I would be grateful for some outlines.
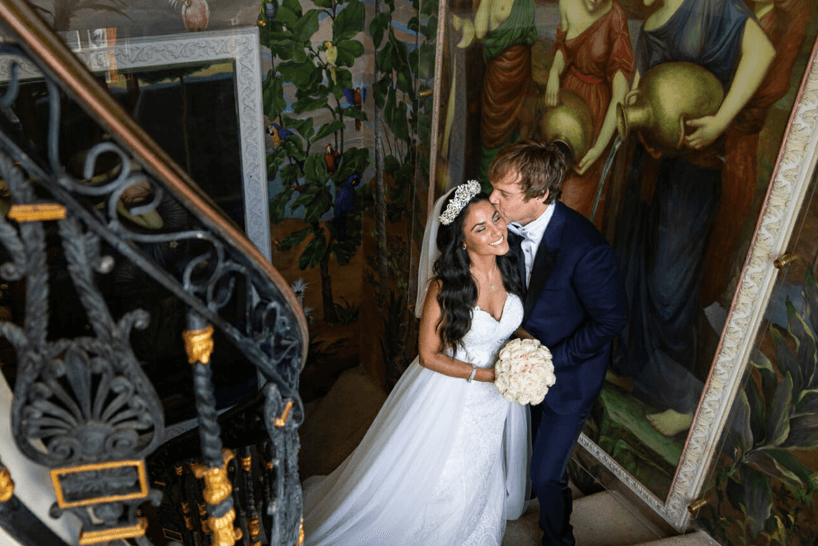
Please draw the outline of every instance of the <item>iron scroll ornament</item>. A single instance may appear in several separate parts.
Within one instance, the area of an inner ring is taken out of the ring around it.
[[[41,221],[10,223],[0,216],[0,240],[9,260],[0,266],[0,275],[6,280],[26,280],[25,324],[0,323],[0,333],[14,345],[20,362],[12,410],[12,428],[16,443],[27,457],[51,468],[59,500],[52,510],[54,517],[70,510],[83,520],[85,538],[91,542],[126,537],[148,544],[136,507],[144,501],[158,502],[160,494],[146,487],[142,460],[162,442],[164,426],[161,403],[127,343],[132,328],[144,328],[150,319],[144,311],[131,311],[115,321],[95,283],[96,276],[111,272],[116,259],[102,250],[106,244],[120,260],[128,260],[185,303],[195,315],[220,329],[257,368],[275,396],[268,398],[266,413],[280,415],[282,398],[296,407],[287,427],[272,441],[282,443],[278,461],[288,470],[286,479],[276,478],[277,497],[268,510],[284,517],[280,528],[283,535],[298,533],[292,521],[300,515],[300,490],[297,477],[297,429],[304,412],[297,390],[303,346],[293,309],[270,282],[220,234],[201,227],[168,233],[147,233],[136,231],[120,220],[120,199],[127,190],[140,186],[149,188],[153,199],[129,210],[132,216],[156,211],[165,191],[122,147],[110,140],[95,145],[86,155],[83,181],[68,174],[59,161],[59,134],[61,95],[57,85],[47,78],[49,114],[46,154],[39,159],[5,130],[0,135],[0,171],[16,207],[41,205],[43,190],[67,209],[67,217],[56,221],[69,273],[87,315],[90,335],[48,342],[48,269],[45,256],[45,232]],[[177,245],[185,243],[194,251],[177,277],[169,273],[142,251],[145,245]],[[240,327],[219,314],[241,284],[248,307]],[[88,185],[102,155],[118,158],[119,172],[100,184]],[[0,110],[7,115],[19,89],[18,70],[13,60],[6,93],[0,100]],[[18,57],[24,55],[16,46],[1,44],[0,55]],[[112,532],[118,529],[132,534],[120,536]]]

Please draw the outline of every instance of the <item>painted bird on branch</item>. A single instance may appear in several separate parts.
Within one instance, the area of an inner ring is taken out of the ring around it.
[[[366,98],[366,87],[362,91],[360,87],[356,87],[354,90],[350,88],[343,88],[343,93],[349,105],[360,111],[362,110],[362,105]],[[361,120],[356,117],[355,124],[356,131],[361,131]]]
[[[333,84],[337,84],[336,71],[336,62],[338,53],[337,49],[332,42],[328,41],[324,43],[326,51],[326,57],[328,65],[330,69],[331,78],[333,82]]]
[[[340,152],[334,149],[331,144],[327,144],[325,147],[324,157],[327,169],[330,175],[334,174],[337,170],[340,163]]]
[[[361,179],[359,174],[354,174],[346,179],[342,187],[337,190],[334,208],[334,218],[333,222],[335,226],[337,239],[341,241],[345,239],[346,221],[348,214],[354,209],[355,193],[355,188],[359,183]]]

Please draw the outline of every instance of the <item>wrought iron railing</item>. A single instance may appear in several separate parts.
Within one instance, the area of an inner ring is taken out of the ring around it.
[[[240,231],[130,117],[23,0],[1,0],[0,21],[13,40],[0,44],[0,55],[36,65],[45,77],[43,101],[47,103],[47,134],[40,147],[19,129],[16,112],[21,84],[14,63],[0,103],[0,176],[8,189],[9,213],[0,217],[0,274],[3,282],[19,286],[25,302],[18,319],[0,322],[0,334],[14,346],[17,361],[11,416],[14,443],[32,462],[50,468],[57,501],[51,512],[55,518],[68,511],[83,521],[79,544],[125,541],[150,545],[145,502],[154,503],[153,521],[161,521],[162,496],[177,501],[179,526],[164,528],[164,537],[186,543],[233,544],[243,535],[253,544],[293,545],[300,542],[301,495],[297,469],[298,427],[304,417],[297,384],[308,346],[306,321],[298,303],[281,276]],[[132,329],[146,328],[152,318],[142,309],[112,310],[118,284],[108,280],[124,263],[184,305],[187,313],[184,343],[192,373],[194,401],[198,420],[198,454],[165,445],[163,404],[132,347]],[[218,417],[210,361],[214,346],[214,329],[252,364],[263,379],[260,394],[232,412],[233,421],[256,431],[240,438],[230,429],[234,450],[226,449],[221,426],[231,413]],[[61,109],[65,100],[77,102],[105,136],[86,153],[81,176],[72,175],[64,165],[60,140]],[[24,543],[33,543],[29,525],[23,530],[12,477],[0,462],[0,524]],[[126,219],[160,211],[163,204],[183,209],[186,220],[182,229],[145,230]],[[53,301],[69,288],[76,292],[81,325],[55,321]],[[173,251],[175,268],[169,269],[155,249]],[[125,208],[123,197],[135,193],[143,198]],[[55,272],[62,273],[63,283],[55,282]],[[144,462],[153,455],[156,469]]]

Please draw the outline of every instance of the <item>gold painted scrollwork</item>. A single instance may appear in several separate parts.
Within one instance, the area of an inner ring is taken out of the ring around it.
[[[294,404],[293,401],[288,401],[282,414],[280,418],[275,419],[274,425],[278,428],[283,428],[286,424]]]
[[[8,468],[3,468],[0,472],[0,502],[5,502],[9,500],[13,496],[14,488],[14,483],[9,472]]]
[[[208,524],[213,534],[213,544],[219,546],[233,546],[237,540],[242,539],[242,533],[240,528],[235,528],[233,524],[235,519],[235,508],[228,511],[224,516],[217,518],[212,516],[208,518]]]
[[[206,502],[211,505],[216,505],[228,498],[232,492],[232,485],[229,479],[227,471],[227,465],[234,457],[232,450],[223,449],[223,463],[221,467],[210,468],[206,468],[204,464],[197,464],[191,465],[191,469],[195,477],[199,479],[204,479],[205,483],[205,487],[203,493],[203,497]]]
[[[50,473],[58,504],[63,509],[67,508],[122,501],[139,499],[147,497],[149,490],[144,460],[123,460],[121,461],[109,461],[71,467],[51,469]],[[135,468],[138,476],[138,490],[126,493],[73,500],[66,500],[63,489],[62,480],[65,476],[76,473],[97,472],[116,470],[129,467]]]
[[[299,536],[297,544],[297,546],[302,546],[305,540],[305,536],[303,522],[303,518],[302,516],[299,531]]]
[[[191,469],[195,477],[199,479],[204,479],[205,485],[202,495],[208,505],[217,505],[231,496],[232,486],[227,471],[228,463],[234,459],[234,453],[228,449],[223,449],[223,462],[222,467],[206,468],[204,464],[191,465]],[[203,524],[203,528],[207,528],[213,535],[213,544],[220,546],[233,546],[242,536],[241,528],[235,528],[233,524],[235,519],[235,508],[231,510],[221,517],[209,516]],[[202,514],[202,505],[200,505],[200,514]]]
[[[194,364],[200,362],[204,364],[209,364],[210,358],[214,348],[214,343],[213,338],[214,328],[211,324],[201,330],[187,330],[183,332],[184,343],[189,363]]]
[[[259,525],[259,517],[254,517],[248,521],[248,529],[251,541],[254,546],[259,543],[260,528]]]
[[[63,220],[66,216],[66,208],[60,204],[21,204],[17,205],[13,205],[6,216],[18,222],[50,221],[57,220]]]
[[[133,526],[116,528],[99,531],[83,532],[79,538],[78,542],[80,546],[88,546],[100,543],[133,538],[137,538],[145,535],[148,523],[146,518],[140,518],[137,524]]]

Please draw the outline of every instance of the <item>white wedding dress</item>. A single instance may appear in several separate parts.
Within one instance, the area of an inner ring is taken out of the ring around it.
[[[505,401],[492,384],[449,377],[421,367],[416,358],[398,382],[357,449],[329,476],[308,480],[304,493],[304,526],[307,546],[500,546],[507,519],[517,519],[525,508],[530,442],[528,435],[528,407]],[[487,312],[474,308],[471,327],[455,357],[482,367],[492,367],[499,351],[523,319],[523,305],[518,297],[509,293],[499,322]]]

